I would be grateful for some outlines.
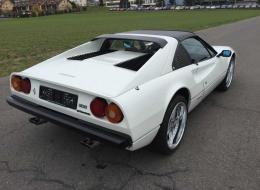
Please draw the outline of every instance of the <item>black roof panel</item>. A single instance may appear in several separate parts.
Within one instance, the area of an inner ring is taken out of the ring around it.
[[[133,34],[139,34],[154,35],[158,35],[171,37],[176,39],[180,41],[189,37],[192,37],[197,35],[191,32],[186,31],[170,30],[137,30],[135,31],[124,32],[124,33]]]

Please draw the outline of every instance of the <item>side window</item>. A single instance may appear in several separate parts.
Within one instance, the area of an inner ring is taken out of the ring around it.
[[[198,62],[211,58],[211,56],[207,49],[204,46],[200,41],[194,38],[190,38],[183,40],[181,43],[187,51],[189,54],[192,60],[196,60],[194,61]]]
[[[176,49],[174,57],[172,66],[174,71],[174,69],[180,69],[178,68],[184,67],[191,64],[191,60],[190,57],[187,52],[181,44],[178,44],[177,49]]]
[[[199,39],[200,43],[201,41],[205,47],[206,49],[207,47],[207,49],[211,55],[211,57],[213,57],[218,53],[213,49],[215,48],[212,48],[209,44],[199,37],[195,37],[198,39]]]

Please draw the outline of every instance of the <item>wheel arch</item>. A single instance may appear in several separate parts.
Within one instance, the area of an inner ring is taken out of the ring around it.
[[[236,53],[234,52],[231,57],[232,58],[236,58]]]
[[[230,60],[234,59],[235,61],[237,56],[235,52],[234,51],[233,53]]]
[[[231,61],[235,61],[234,62],[236,66],[236,58],[237,56],[235,52],[232,52],[232,54],[229,59],[229,64]]]
[[[191,94],[190,90],[186,87],[182,86],[184,87],[180,87],[178,88],[173,92],[169,94],[171,94],[169,98],[167,99],[166,106],[165,105],[166,109],[164,111],[164,116],[170,104],[176,96],[176,95],[180,95],[184,97],[186,99],[187,103],[187,108],[189,109],[190,102],[191,98]]]
[[[191,97],[189,89],[185,87],[181,87],[183,88],[178,89],[174,95],[173,96],[171,100],[177,95],[181,95],[185,98],[187,102],[187,106],[189,106],[190,101],[190,97]]]

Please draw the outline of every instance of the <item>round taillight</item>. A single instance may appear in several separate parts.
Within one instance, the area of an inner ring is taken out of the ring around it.
[[[29,79],[27,78],[26,78],[22,80],[21,84],[21,88],[22,92],[27,93],[25,94],[29,94],[31,90],[31,83]]]
[[[22,78],[19,76],[13,75],[11,78],[11,84],[14,90],[19,91],[19,92],[22,91]]]
[[[113,123],[118,123],[123,120],[123,114],[120,108],[114,103],[110,103],[106,108],[106,116],[109,121]]]
[[[93,115],[100,118],[100,117],[104,117],[105,115],[105,109],[106,111],[107,104],[106,100],[101,98],[96,98],[91,102],[90,107],[90,109]]]

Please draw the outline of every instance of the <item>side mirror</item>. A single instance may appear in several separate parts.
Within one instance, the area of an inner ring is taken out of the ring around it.
[[[224,57],[229,57],[233,54],[232,53],[230,50],[223,50],[222,52],[217,55],[217,57],[221,57],[219,56]]]

